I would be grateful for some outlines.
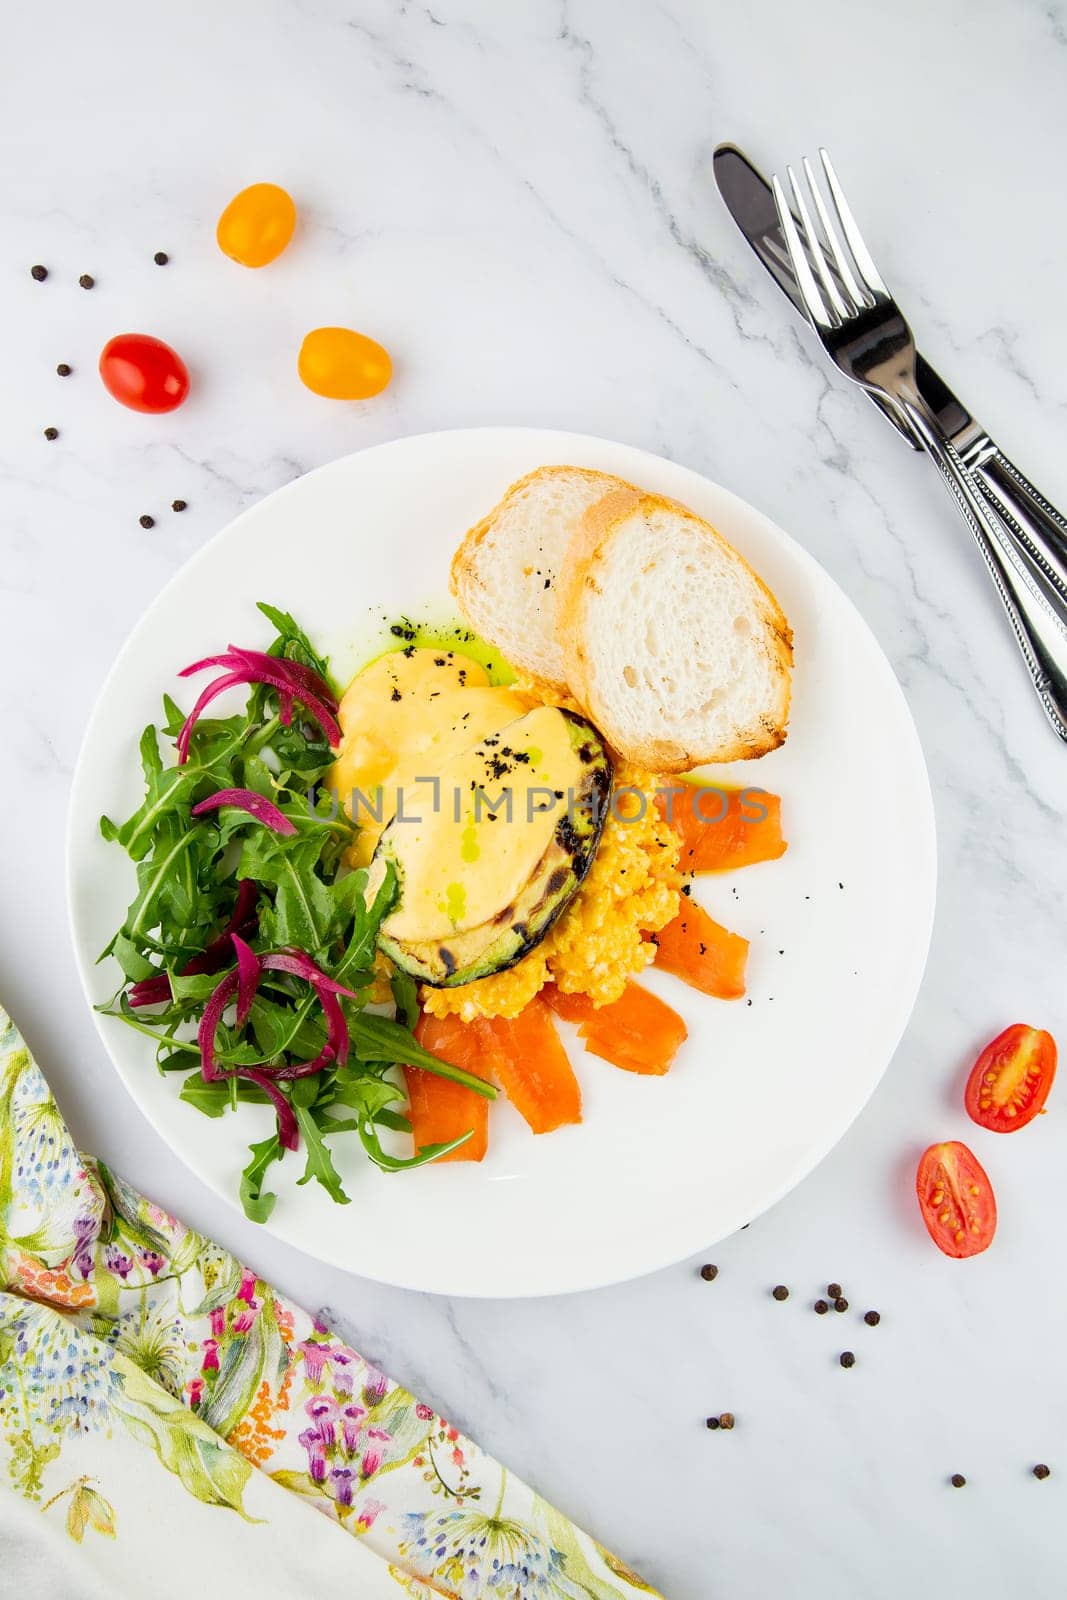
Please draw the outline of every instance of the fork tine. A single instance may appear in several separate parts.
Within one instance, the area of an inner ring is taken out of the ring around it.
[[[889,293],[866,246],[843,191],[826,149],[821,147],[819,153],[840,222],[859,272],[869,290],[874,294],[889,297]]]
[[[834,325],[813,274],[792,213],[778,177],[774,174],[771,181],[780,226],[800,293],[809,317],[817,327],[832,330]]]
[[[820,188],[809,160],[805,156],[802,163],[816,208],[826,237],[831,243],[836,267],[855,308],[871,304],[871,297],[857,281],[845,252],[839,249],[833,251],[833,245],[836,240],[835,231]]]
[[[853,308],[846,304],[827,266],[819,237],[814,226],[803,192],[792,167],[787,165],[787,173],[794,201],[798,210],[809,250],[814,261],[820,282],[833,310],[840,321],[846,321],[853,313]]]

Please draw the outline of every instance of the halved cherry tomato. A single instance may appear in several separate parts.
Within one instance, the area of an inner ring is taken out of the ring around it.
[[[1050,1033],[1021,1024],[1012,1024],[984,1048],[972,1070],[965,1090],[965,1105],[968,1113],[977,1124],[991,1131],[1006,1133],[1022,1128],[1043,1110],[1054,1079],[1057,1062],[1057,1047]]]
[[[153,336],[134,333],[116,335],[104,346],[99,359],[99,370],[103,383],[113,398],[131,409],[144,413],[157,414],[172,411],[184,401],[189,391],[189,374],[180,356],[168,345]]]
[[[259,268],[275,260],[290,242],[296,223],[296,207],[288,192],[273,183],[256,183],[242,190],[230,201],[219,218],[216,233],[218,244],[223,253],[240,264],[250,268]]]
[[[302,382],[313,392],[326,398],[346,400],[368,399],[380,393],[389,383],[392,371],[391,359],[387,351],[372,339],[353,330],[340,327],[323,327],[308,333],[303,342],[298,359],[298,372]]]
[[[961,1142],[952,1141],[930,1146],[920,1159],[916,1181],[917,1196],[926,1227],[935,1244],[947,1255],[954,1258],[970,1257],[987,1249],[995,1233],[997,1218],[996,1202],[989,1179],[974,1154]]]

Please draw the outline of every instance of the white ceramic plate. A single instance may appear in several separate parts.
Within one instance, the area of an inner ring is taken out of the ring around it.
[[[69,838],[69,894],[75,946],[88,999],[101,1002],[118,979],[94,960],[122,920],[133,882],[132,866],[96,829],[100,813],[122,818],[140,801],[138,733],[158,716],[162,689],[190,699],[176,669],[233,641],[255,644],[269,636],[254,603],[263,598],[290,609],[330,658],[340,680],[360,667],[386,616],[446,613],[448,563],[459,538],[517,477],[546,462],[599,467],[685,502],[719,527],[773,587],[795,629],[797,673],[787,745],[760,762],[715,769],[715,777],[780,791],[789,850],[782,860],[699,881],[696,893],[718,919],[751,938],[749,1003],[718,1003],[659,973],[646,981],[686,1017],[690,1035],[668,1077],[641,1079],[589,1056],[566,1029],[584,1100],[584,1123],[536,1138],[508,1104],[494,1105],[487,1160],[387,1176],[370,1166],[355,1138],[332,1141],[351,1205],[339,1208],[314,1184],[297,1188],[300,1155],[271,1170],[279,1199],[268,1227],[287,1241],[329,1262],[386,1282],[454,1295],[527,1296],[589,1288],[660,1268],[725,1237],[776,1201],[808,1174],[851,1125],[885,1070],[912,1009],[926,958],[935,896],[935,838],[929,785],[914,725],[890,667],[857,611],[811,557],[759,512],[693,471],[621,444],[535,429],[483,429],[418,436],[369,450],[313,472],[243,514],[186,566],[153,604],[121,652],[90,721],[73,786]],[[98,1030],[124,1083],[164,1140],[233,1206],[249,1140],[265,1137],[273,1117],[264,1106],[212,1122],[178,1100],[177,1084],[155,1072],[152,1042],[115,1020],[97,1015]]]

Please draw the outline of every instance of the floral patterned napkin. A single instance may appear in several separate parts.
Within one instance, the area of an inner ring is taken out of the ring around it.
[[[227,1593],[279,1596],[326,1592],[333,1581],[365,1600],[404,1594],[475,1600],[632,1600],[655,1592],[503,1466],[217,1245],[186,1227],[75,1147],[47,1085],[8,1015],[0,1009],[0,1546],[8,1575],[32,1528],[41,1527],[41,1548],[13,1569],[31,1595],[38,1561],[70,1562],[56,1542],[60,1530],[79,1547],[78,1558],[115,1594],[189,1595],[191,1583],[229,1575]],[[28,1523],[11,1490],[34,1508],[38,1523]]]

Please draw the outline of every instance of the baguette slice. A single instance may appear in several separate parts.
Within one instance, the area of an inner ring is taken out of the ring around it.
[[[610,491],[632,490],[623,480],[595,470],[561,465],[542,467],[513,484],[493,510],[468,532],[452,560],[450,586],[464,616],[481,636],[497,647],[513,666],[559,693],[567,691],[568,673],[556,626],[558,577],[565,552],[585,512]]]
[[[588,510],[567,551],[559,583],[558,626],[571,691],[606,738],[624,757],[653,771],[676,774],[701,764],[759,757],[783,743],[791,698],[792,633],[776,599],[742,557],[706,522],[682,506],[658,496],[630,489],[607,495]]]

